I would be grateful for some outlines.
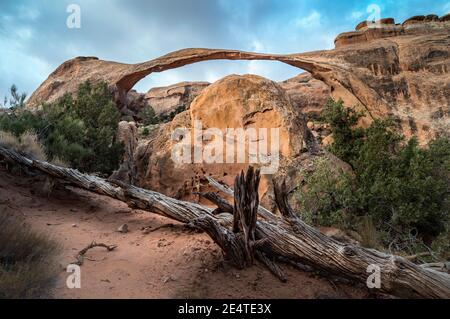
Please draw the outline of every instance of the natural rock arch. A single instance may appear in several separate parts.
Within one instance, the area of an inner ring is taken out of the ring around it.
[[[307,71],[315,75],[319,71],[324,71],[329,70],[319,62],[295,55],[282,55],[247,52],[235,50],[209,49],[200,49],[185,49],[173,52],[163,56],[143,63],[132,65],[122,77],[115,82],[121,102],[128,91],[132,89],[137,82],[154,72],[160,72],[181,67],[186,65],[204,61],[217,60],[261,60],[278,61]]]

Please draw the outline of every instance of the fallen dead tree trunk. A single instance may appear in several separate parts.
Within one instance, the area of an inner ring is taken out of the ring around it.
[[[162,215],[181,222],[195,224],[203,229],[220,245],[232,242],[229,236],[245,236],[245,240],[239,240],[239,246],[243,243],[245,247],[234,250],[239,254],[248,249],[249,245],[259,254],[264,254],[262,260],[275,273],[281,270],[273,261],[279,257],[292,262],[300,262],[321,270],[361,282],[366,283],[368,277],[367,268],[372,265],[380,270],[381,282],[380,291],[402,297],[443,298],[450,298],[450,275],[416,265],[404,258],[348,244],[341,243],[324,235],[317,230],[298,219],[288,204],[282,186],[276,185],[276,202],[283,217],[276,216],[266,210],[256,206],[259,215],[264,210],[264,219],[256,220],[245,218],[255,218],[254,209],[250,209],[253,213],[249,215],[245,213],[238,218],[241,222],[244,217],[248,222],[244,227],[238,226],[234,233],[230,229],[233,224],[235,229],[237,219],[227,213],[212,215],[213,209],[198,204],[177,200],[156,192],[124,184],[118,181],[110,181],[94,176],[80,173],[76,170],[57,166],[41,161],[31,160],[7,148],[0,147],[0,154],[5,160],[31,168],[75,186],[127,202],[129,205]],[[251,258],[237,256],[236,261],[244,260],[243,266],[250,264]],[[217,238],[223,237],[222,242]],[[249,198],[246,194],[243,198]]]

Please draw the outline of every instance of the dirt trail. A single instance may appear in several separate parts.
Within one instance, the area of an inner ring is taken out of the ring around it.
[[[143,211],[130,209],[124,203],[79,189],[55,190],[48,198],[37,193],[43,186],[43,179],[12,176],[0,167],[0,203],[6,204],[23,217],[25,221],[38,231],[48,233],[64,246],[60,258],[61,270],[74,261],[76,253],[93,241],[119,245],[114,251],[109,252],[102,248],[95,248],[88,251],[85,261],[81,268],[81,289],[67,289],[65,280],[69,274],[62,270],[57,276],[57,283],[51,294],[56,298],[361,298],[368,297],[368,290],[320,278],[313,274],[299,271],[287,265],[282,265],[288,278],[288,283],[282,283],[263,267],[259,265],[243,270],[234,269],[224,261],[220,250],[206,234],[199,233],[166,218]],[[174,224],[173,227],[165,227],[146,234],[141,231],[141,227],[148,226],[154,228],[167,224]],[[127,223],[130,232],[124,234],[117,232],[118,226]]]

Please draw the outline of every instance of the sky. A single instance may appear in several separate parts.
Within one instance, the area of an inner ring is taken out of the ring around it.
[[[440,16],[450,12],[450,0],[354,0],[160,0],[0,0],[0,98],[6,94],[12,84],[16,84],[20,92],[32,93],[62,62],[77,56],[95,56],[101,59],[129,63],[143,62],[182,48],[198,47],[232,49],[270,53],[294,53],[334,48],[334,38],[340,33],[353,30],[357,23],[375,17],[393,17],[398,23],[413,15],[434,13]],[[140,92],[146,92],[152,87],[168,85],[183,81],[215,81],[229,74],[256,74],[278,81],[287,79],[300,73],[299,69],[275,61],[207,61],[160,73],[154,73],[137,83],[135,89]]]

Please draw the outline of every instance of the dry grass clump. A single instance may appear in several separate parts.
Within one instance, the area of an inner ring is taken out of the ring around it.
[[[10,148],[33,159],[41,160],[46,161],[47,157],[43,145],[39,141],[37,135],[34,133],[29,131],[24,133],[18,138],[13,134],[8,132],[0,131],[0,145],[5,147]]]
[[[9,148],[13,148],[20,144],[18,141],[17,137],[11,133],[10,132],[0,131],[0,146],[3,146]]]
[[[58,157],[54,157],[51,161],[51,163],[57,166],[68,168],[71,166],[66,162],[60,158]]]
[[[58,272],[58,268],[55,257],[57,256],[60,250],[60,245],[46,235],[37,233],[31,229],[18,219],[3,210],[0,210],[0,298],[14,299],[21,298],[44,298],[49,296],[49,290]]]
[[[30,158],[44,161],[48,161],[44,146],[42,144],[35,133],[29,131],[22,134],[19,138],[10,132],[0,131],[0,145],[14,150]],[[68,168],[69,164],[60,158],[56,156],[50,162],[55,165]]]
[[[363,216],[357,228],[357,233],[359,234],[360,238],[360,242],[363,247],[378,249],[380,248],[380,241],[379,234],[375,226],[371,217],[369,216]]]

